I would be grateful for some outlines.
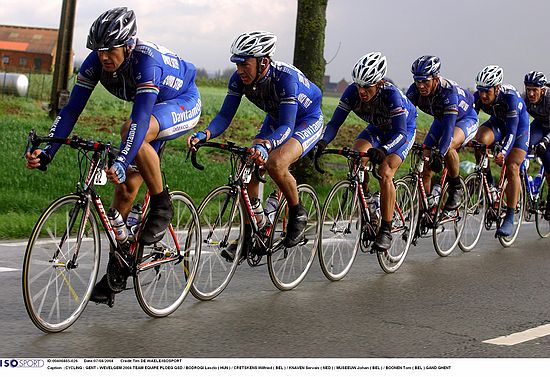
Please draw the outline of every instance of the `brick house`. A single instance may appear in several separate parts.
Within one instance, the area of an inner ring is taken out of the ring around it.
[[[16,26],[8,25],[0,25],[0,71],[21,72],[23,73],[31,71],[38,73],[51,73],[54,64],[58,33],[58,29]]]

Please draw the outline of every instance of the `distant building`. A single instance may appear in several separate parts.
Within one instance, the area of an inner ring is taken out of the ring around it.
[[[29,27],[6,25],[0,25],[0,70],[14,72],[27,72],[31,71],[39,73],[51,73],[53,68],[58,35],[58,29]]]
[[[330,94],[337,94],[339,95],[343,93],[346,88],[347,88],[348,84],[345,79],[341,79],[340,81],[336,83],[330,81],[330,76],[326,75],[325,75],[323,80],[324,88],[325,93]]]

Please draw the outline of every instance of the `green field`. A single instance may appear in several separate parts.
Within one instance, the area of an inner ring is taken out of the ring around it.
[[[0,191],[0,238],[26,238],[40,213],[50,202],[61,195],[74,191],[79,175],[79,170],[76,151],[63,146],[46,172],[26,170],[23,157],[27,134],[32,127],[42,136],[48,132],[52,121],[47,115],[42,102],[28,98],[18,98],[5,95],[0,97],[1,126],[4,136],[2,140],[4,155],[0,162],[0,180],[2,187]],[[197,204],[211,189],[227,182],[230,167],[221,153],[199,153],[199,161],[206,166],[205,171],[198,171],[185,159],[187,151],[184,138],[169,142],[163,158],[162,169],[166,177],[166,183],[173,189],[184,190],[192,196]],[[119,128],[131,111],[131,104],[117,99],[98,86],[94,92],[74,131],[78,136],[119,143]],[[249,144],[265,114],[244,98],[241,106],[231,126],[218,140],[223,141],[230,140],[238,143]],[[225,88],[200,87],[204,112],[197,128],[202,130],[215,115],[222,103],[226,92]],[[339,146],[349,145],[365,124],[352,114],[341,129],[332,145]],[[333,168],[317,189],[322,199],[336,180],[345,177],[346,164],[337,165],[340,169]],[[323,111],[327,122],[338,103],[338,98],[325,97],[323,101]],[[432,118],[419,113],[417,140],[422,140]],[[112,185],[98,188],[106,206],[110,203],[112,196]]]

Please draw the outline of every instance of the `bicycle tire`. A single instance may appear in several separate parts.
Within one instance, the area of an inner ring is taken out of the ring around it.
[[[302,282],[310,268],[315,257],[319,241],[321,228],[320,219],[321,212],[318,198],[314,190],[310,185],[302,184],[297,187],[300,200],[308,213],[308,220],[305,232],[305,239],[306,243],[301,243],[291,248],[286,248],[282,247],[282,242],[285,232],[288,212],[286,199],[282,199],[279,205],[274,219],[274,223],[270,237],[270,250],[276,250],[268,255],[268,269],[270,277],[274,285],[279,289],[283,291],[290,290],[294,288]]]
[[[240,200],[238,190],[230,186],[221,186],[210,192],[199,205],[198,212],[201,229],[201,257],[197,273],[191,287],[191,292],[195,298],[204,301],[211,300],[221,294],[228,285],[238,266],[244,243],[244,209]],[[232,244],[236,246],[235,257],[231,260],[226,259],[223,254]],[[228,244],[223,244],[226,232],[229,232]],[[221,214],[221,221],[216,220]]]
[[[458,244],[461,250],[465,252],[471,251],[478,244],[485,223],[485,219],[487,208],[487,200],[481,176],[478,172],[473,172],[466,177],[465,181],[465,185],[468,192],[467,213],[463,231]]]
[[[545,176],[543,176],[540,186],[538,197],[535,207],[535,218],[536,228],[538,235],[542,238],[547,238],[550,234],[550,221],[544,220],[544,214],[546,206],[546,201],[548,197],[549,191],[549,186]]]
[[[385,273],[395,273],[402,265],[410,248],[414,233],[415,215],[416,210],[411,192],[406,181],[399,180],[394,183],[396,192],[396,200],[392,222],[392,241],[391,246],[388,250],[382,251],[377,251],[377,258],[380,266]]]
[[[59,198],[50,204],[40,216],[34,227],[28,242],[24,258],[22,278],[23,298],[28,315],[35,326],[46,333],[53,333],[62,331],[73,325],[85,309],[96,281],[100,263],[100,235],[97,220],[88,207],[89,203],[82,203],[87,200],[79,195],[71,194]],[[78,252],[77,264],[72,266],[71,260],[76,252]],[[82,235],[79,242],[78,233]]]
[[[525,201],[525,193],[523,181],[522,182],[523,178],[521,178],[519,194],[518,201],[518,205],[515,212],[516,212],[514,217],[515,229],[511,236],[507,237],[498,237],[499,241],[503,247],[511,247],[517,238],[523,220]],[[506,178],[501,189],[501,193],[499,203],[499,217],[500,219],[504,218],[506,205],[505,198],[505,190],[508,183]],[[500,221],[497,227],[500,226]]]
[[[435,215],[435,225],[432,232],[432,238],[434,247],[437,254],[442,257],[449,256],[458,244],[467,218],[467,213],[468,193],[463,178],[459,177],[464,195],[460,204],[455,210],[449,211],[444,208],[450,186],[447,182],[442,189]],[[447,231],[445,224],[450,224],[451,229]]]
[[[153,245],[146,246],[139,244],[136,251],[136,270],[134,276],[134,289],[137,300],[143,311],[150,316],[156,318],[165,317],[177,310],[184,300],[189,292],[199,264],[201,248],[201,238],[198,214],[192,200],[186,193],[179,191],[170,192],[174,215],[169,227],[161,241]]]
[[[362,228],[361,211],[361,207],[357,197],[356,187],[348,180],[344,180],[335,184],[329,193],[323,207],[321,219],[321,234],[318,246],[320,267],[325,277],[331,281],[338,281],[345,277],[349,271],[356,257],[359,248]]]

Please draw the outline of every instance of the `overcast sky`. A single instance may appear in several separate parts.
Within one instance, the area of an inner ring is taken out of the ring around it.
[[[473,87],[476,73],[487,64],[498,64],[504,68],[504,80],[521,89],[524,74],[533,69],[541,70],[550,75],[550,53],[547,20],[550,8],[550,1],[538,0],[525,0],[518,2],[491,0],[390,0],[328,0],[325,54],[327,62],[326,72],[334,82],[343,78],[349,81],[351,69],[359,57],[370,51],[380,51],[388,57],[388,75],[401,87],[411,84],[410,65],[418,57],[425,54],[438,55],[442,60],[442,74],[466,87]],[[229,60],[229,47],[234,38],[243,31],[266,30],[274,32],[279,38],[275,59],[292,63],[296,15],[296,0],[257,1],[249,0],[114,0],[78,0],[73,46],[77,59],[82,60],[89,51],[84,47],[90,23],[103,11],[116,6],[127,6],[136,12],[138,19],[138,37],[164,45],[196,65],[211,72],[231,67]],[[49,27],[58,28],[62,0],[0,0],[0,24]]]

